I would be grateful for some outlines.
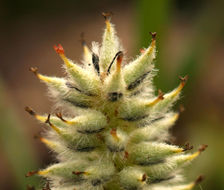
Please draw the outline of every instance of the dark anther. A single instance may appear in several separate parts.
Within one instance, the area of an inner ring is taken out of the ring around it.
[[[131,122],[136,121],[138,121],[147,117],[149,115],[144,115],[140,116],[136,116],[130,117],[120,118],[120,119]]]
[[[145,162],[138,162],[139,165],[144,166],[155,165],[160,163],[164,163],[166,161],[164,159],[161,159],[152,161],[149,160]]]
[[[30,115],[35,116],[36,114],[30,107],[26,106],[25,108],[25,112],[26,110]]]
[[[189,143],[186,143],[184,147],[184,151],[190,150],[194,148],[193,147],[191,144],[191,147]]]
[[[100,74],[99,60],[99,56],[94,53],[92,55],[92,62],[94,67],[98,74]]]
[[[105,20],[110,20],[113,14],[112,12],[102,12],[102,16],[103,16]]]
[[[151,35],[153,40],[157,39],[156,38],[157,33],[155,32],[150,32]]]
[[[158,121],[164,119],[164,116],[159,116],[161,117],[156,118],[151,121],[151,123],[157,122]]]
[[[122,54],[124,53],[122,51],[118,51],[120,52],[117,52],[109,66],[107,72],[107,76],[110,72],[110,70],[116,58]]]
[[[144,74],[135,80],[134,82],[130,83],[128,87],[126,88],[129,90],[131,90],[135,88],[141,84],[142,81],[143,83],[143,81],[150,72],[151,71],[144,73]]]
[[[93,151],[96,147],[78,147],[74,150],[81,152],[89,152]]]
[[[204,150],[209,146],[204,144],[203,146],[202,144],[198,150],[200,152],[206,151]]]
[[[154,184],[159,183],[161,182],[170,180],[174,178],[176,176],[170,176],[166,178],[153,179],[152,181],[149,181]]]
[[[76,131],[82,134],[90,134],[99,133],[105,129],[106,128],[99,128],[101,129],[93,130],[78,130]]]
[[[85,92],[81,90],[69,82],[67,82],[65,83],[68,88],[73,89],[74,89],[79,92],[88,96],[94,96],[96,95],[86,92]]]
[[[63,99],[64,101],[73,105],[74,106],[85,109],[88,108],[92,107],[90,106],[92,105],[88,105],[84,103],[77,102],[73,100],[67,99]]]
[[[116,101],[122,97],[124,95],[122,93],[114,92],[110,92],[112,93],[108,93],[108,97],[109,101],[113,102]]]
[[[77,90],[77,91],[82,93],[82,91],[78,88],[74,86],[69,82],[66,82],[66,86],[69,88]]]

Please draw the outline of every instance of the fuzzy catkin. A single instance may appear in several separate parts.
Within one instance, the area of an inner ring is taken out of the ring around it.
[[[51,96],[65,109],[69,110],[69,114],[56,113],[52,115],[42,115],[35,113],[31,108],[25,107],[27,111],[42,123],[46,123],[50,128],[43,137],[38,137],[49,149],[56,153],[58,162],[44,169],[27,173],[27,177],[35,174],[46,178],[49,182],[46,189],[59,190],[180,190],[191,190],[201,178],[191,183],[185,183],[181,173],[184,166],[188,164],[206,148],[205,144],[195,153],[185,153],[192,148],[188,145],[184,147],[172,145],[166,143],[170,137],[169,130],[175,123],[180,113],[171,110],[173,105],[178,99],[188,77],[180,78],[180,83],[173,91],[163,94],[159,89],[157,93],[151,81],[156,73],[153,62],[156,55],[156,33],[152,33],[152,41],[148,48],[142,50],[139,56],[128,64],[123,61],[123,50],[115,31],[115,27],[111,23],[109,15],[104,14],[106,24],[101,45],[93,41],[91,51],[83,40],[83,65],[75,63],[66,57],[63,48],[60,44],[54,48],[64,62],[64,67],[67,74],[66,78],[49,77],[38,73],[37,68],[30,69],[39,79],[47,85]]]

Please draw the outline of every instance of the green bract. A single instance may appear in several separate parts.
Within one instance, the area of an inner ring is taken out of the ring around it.
[[[57,156],[58,162],[42,170],[27,173],[27,177],[36,174],[48,179],[51,190],[176,190],[191,190],[199,180],[185,185],[181,173],[181,168],[199,155],[205,149],[205,145],[194,153],[184,153],[190,146],[180,147],[166,143],[169,138],[169,130],[178,118],[179,113],[171,110],[172,105],[177,101],[184,86],[187,78],[180,78],[180,84],[171,92],[164,94],[160,91],[156,94],[151,80],[155,74],[154,65],[156,50],[156,33],[152,33],[152,41],[148,48],[144,49],[137,58],[129,63],[123,61],[123,50],[116,35],[114,26],[110,21],[110,15],[104,14],[106,26],[101,46],[94,42],[91,51],[83,40],[83,65],[74,63],[66,57],[63,47],[59,45],[54,47],[64,62],[64,66],[67,73],[67,78],[49,77],[38,73],[37,68],[30,68],[38,78],[48,86],[51,97],[68,112],[64,115],[58,112],[52,115],[37,115],[31,108],[26,107],[27,111],[42,123],[46,123],[50,128],[43,137],[39,137]]]

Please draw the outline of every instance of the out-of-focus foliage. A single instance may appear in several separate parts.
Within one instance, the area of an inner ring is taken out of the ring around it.
[[[163,53],[158,56],[157,63],[157,68],[159,68],[159,76],[156,82],[162,89],[168,90],[173,86],[177,76],[188,74],[190,78],[185,90],[184,104],[186,109],[176,128],[175,133],[179,133],[179,137],[177,140],[181,143],[188,141],[196,146],[202,142],[208,144],[209,148],[206,154],[202,156],[202,160],[197,161],[197,166],[189,167],[189,178],[201,174],[205,175],[206,179],[200,188],[205,189],[224,189],[224,161],[223,163],[224,153],[221,151],[224,144],[223,141],[224,134],[223,121],[220,116],[223,115],[223,104],[219,104],[224,100],[219,98],[223,92],[223,81],[221,86],[217,84],[215,90],[210,81],[217,81],[224,78],[217,75],[210,75],[209,70],[213,71],[216,66],[218,74],[219,60],[213,58],[218,51],[222,51],[223,47],[224,16],[222,8],[224,5],[223,1],[193,1],[177,1],[172,0],[168,1],[159,0],[154,2],[145,0],[137,1],[139,21],[136,22],[140,24],[140,37],[144,46],[148,40],[145,29],[152,31],[157,31],[160,44],[159,48],[159,52],[167,48],[171,48],[165,50],[171,54],[172,49],[180,49],[184,47],[184,52],[180,55],[175,55],[179,57],[178,64],[173,66],[170,57],[165,57]],[[181,46],[174,48],[171,42],[176,40],[175,30],[181,30],[184,24],[190,28],[190,32],[181,38],[183,43],[175,44]],[[181,18],[181,22],[186,21],[178,25],[172,24]],[[174,68],[175,72],[166,69],[170,66]],[[171,45],[166,45],[168,37]],[[186,44],[185,38],[190,39]],[[180,16],[180,18],[175,17]]]
[[[26,189],[27,184],[39,185],[38,178],[34,178],[26,179],[25,176],[26,172],[34,168],[38,167],[33,152],[32,147],[29,143],[29,139],[27,138],[25,133],[18,118],[17,117],[15,112],[12,107],[7,100],[5,90],[2,81],[0,81],[0,111],[1,115],[0,124],[0,139],[1,149],[7,161],[6,160],[7,165],[5,166],[8,170],[12,172],[12,177],[11,181],[8,181],[8,187],[1,187],[5,189],[8,188],[13,188],[18,190],[22,190]],[[5,171],[0,171],[3,173]]]

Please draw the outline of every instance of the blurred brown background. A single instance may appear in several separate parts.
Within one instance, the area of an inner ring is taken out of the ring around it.
[[[224,4],[222,0],[211,1],[207,0],[159,0],[155,1],[149,0],[106,0],[98,1],[84,0],[49,1],[39,0],[2,0],[0,4],[0,39],[1,43],[0,60],[0,180],[0,189],[13,190],[26,189],[27,184],[36,185],[40,183],[38,177],[25,178],[24,174],[28,171],[44,167],[54,160],[46,147],[32,137],[41,131],[41,126],[23,110],[27,104],[32,107],[40,113],[51,112],[52,102],[47,98],[45,86],[38,81],[28,70],[32,65],[38,67],[41,73],[50,75],[63,76],[61,68],[62,62],[51,47],[55,44],[61,43],[71,59],[80,61],[82,50],[80,42],[80,33],[85,31],[85,38],[88,44],[92,41],[101,41],[104,22],[100,12],[111,11],[115,14],[111,20],[115,25],[123,44],[127,51],[126,55],[130,58],[135,56],[141,47],[149,45],[150,40],[149,31],[156,31],[158,35],[158,49],[156,67],[160,70],[155,80],[156,86],[164,91],[174,88],[178,83],[178,75],[189,74],[189,82],[184,90],[183,97],[180,102],[186,108],[172,132],[176,138],[175,143],[181,145],[188,141],[196,147],[203,143],[208,144],[209,148],[202,156],[189,167],[187,174],[189,180],[194,180],[199,174],[205,174],[206,180],[195,189],[219,190],[224,189],[224,154],[223,150],[224,144],[224,128],[223,124],[224,102],[224,15],[223,10]]]

